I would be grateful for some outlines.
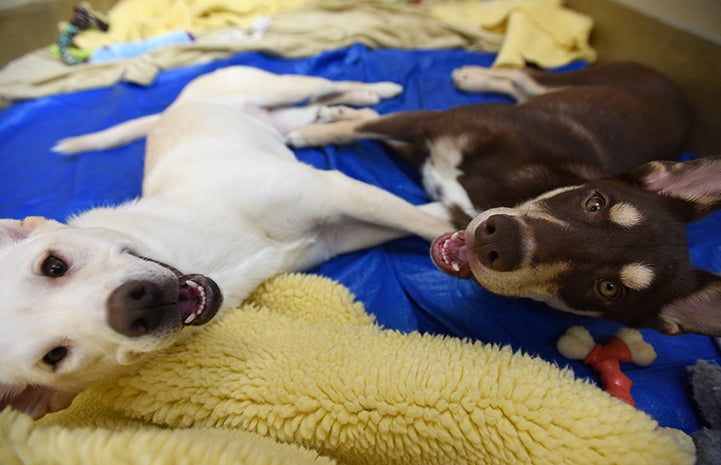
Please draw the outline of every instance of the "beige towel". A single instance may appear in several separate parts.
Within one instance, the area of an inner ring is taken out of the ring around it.
[[[302,2],[289,0],[288,4],[297,4],[294,8],[281,10],[272,15],[269,30],[261,39],[238,38],[237,29],[224,28],[200,33],[197,43],[164,47],[138,57],[110,62],[72,66],[62,64],[45,49],[34,52],[12,62],[0,71],[0,106],[14,100],[33,98],[51,94],[111,85],[120,80],[146,85],[151,84],[159,70],[206,62],[244,51],[256,50],[287,57],[302,57],[315,55],[325,50],[344,47],[356,43],[363,43],[371,47],[422,48],[461,48],[478,51],[500,51],[496,65],[520,65],[525,58],[543,66],[556,66],[577,58],[593,59],[594,55],[586,41],[591,25],[590,19],[563,8],[558,2],[542,0],[498,0],[494,2],[424,2],[420,5],[383,1],[328,0],[300,6]],[[222,11],[221,17],[232,26],[246,25],[258,16]],[[124,0],[115,7],[120,8],[128,2],[147,4],[143,0]],[[158,24],[153,24],[152,33],[165,32]],[[264,7],[268,10],[282,7],[274,3]],[[174,4],[184,4],[191,0],[173,0]],[[132,22],[144,23],[142,14]],[[132,34],[143,34],[141,27]],[[249,3],[256,5],[265,4],[259,1]],[[207,20],[215,25],[220,22]]]

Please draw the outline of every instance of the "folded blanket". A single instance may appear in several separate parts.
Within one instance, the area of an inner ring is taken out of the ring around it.
[[[590,464],[628,463],[639,464],[692,464],[695,457],[671,436],[658,430],[655,420],[553,364],[503,348],[445,337],[395,332],[379,328],[347,289],[326,278],[312,275],[288,274],[269,280],[244,304],[142,367],[138,373],[86,391],[78,397],[70,408],[32,423],[27,416],[8,411],[0,414],[0,461],[5,464],[136,463],[330,463],[317,453],[343,464]],[[269,439],[294,446],[280,446]]]
[[[146,39],[177,30],[182,30],[197,34],[228,26],[248,27],[253,20],[260,16],[268,16],[286,10],[290,10],[306,5],[310,0],[134,0],[119,0],[106,14],[111,27],[105,32],[89,29],[74,37],[75,44],[80,48],[93,49],[114,43],[136,41]]]
[[[12,62],[0,71],[0,107],[13,101],[81,89],[108,86],[120,80],[146,85],[151,84],[159,70],[211,61],[242,51],[255,50],[286,57],[305,57],[359,43],[375,48],[429,49],[456,48],[479,51],[501,51],[494,65],[522,65],[525,58],[543,67],[555,67],[576,59],[594,60],[595,56],[587,42],[592,22],[587,17],[568,11],[556,0],[499,0],[474,6],[475,2],[424,2],[419,5],[379,1],[326,0],[305,4],[300,0],[269,2],[236,2],[216,0],[126,0],[118,3],[114,10],[152,8],[155,13],[112,15],[108,40],[125,42],[188,27],[199,36],[192,44],[167,46],[134,58],[73,66],[61,63],[47,50],[39,50]],[[238,33],[238,28],[245,28],[260,14],[271,14],[270,27],[259,39]],[[89,47],[104,45],[106,41],[100,31],[87,31],[77,36],[77,41]],[[161,15],[155,11],[165,2],[174,14]],[[250,4],[242,11],[228,5]],[[222,23],[229,27],[208,30]],[[217,9],[209,8],[210,4],[225,5]],[[193,31],[193,24],[203,23]]]
[[[433,8],[433,14],[451,24],[464,24],[471,28],[495,31],[502,35],[504,39],[494,65],[523,67],[529,62],[544,68],[558,67],[575,60],[595,61],[596,55],[588,42],[593,24],[589,17],[572,11],[563,7],[562,0],[518,0],[483,2],[467,0],[439,4]]]

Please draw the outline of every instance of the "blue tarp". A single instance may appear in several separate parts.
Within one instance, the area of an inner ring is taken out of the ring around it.
[[[371,81],[390,80],[402,83],[406,89],[400,97],[382,102],[376,107],[381,113],[418,109],[441,109],[469,103],[508,101],[505,97],[462,93],[454,89],[450,77],[452,69],[469,64],[490,66],[494,55],[456,50],[371,50],[359,45],[305,59],[281,59],[248,52],[207,64],[161,72],[156,82],[148,88],[122,83],[109,88],[51,96],[14,104],[0,113],[0,217],[45,216],[60,220],[94,206],[120,203],[140,194],[144,140],[117,149],[65,158],[49,151],[57,139],[98,130],[128,119],[161,111],[172,101],[187,81],[217,68],[237,64],[257,66],[274,72],[308,74],[330,78]],[[386,328],[446,334],[514,347],[564,366],[569,365],[580,376],[597,382],[597,376],[581,363],[565,360],[555,349],[556,340],[570,325],[584,325],[602,343],[620,327],[614,323],[564,314],[536,302],[500,297],[487,292],[469,280],[456,280],[436,270],[429,259],[428,244],[417,238],[406,238],[369,250],[340,256],[313,270],[346,284]],[[699,427],[688,385],[687,368],[699,359],[720,362],[721,356],[710,338],[694,335],[669,337],[644,329],[644,337],[657,349],[658,361],[646,368],[624,363],[623,370],[634,382],[633,392],[638,408],[652,415],[660,424],[692,432]],[[338,169],[363,181],[375,184],[417,204],[429,201],[414,170],[397,160],[378,143],[363,142],[344,147],[297,150],[298,158],[322,169]],[[695,265],[717,272],[721,270],[721,213],[688,226],[690,247]],[[566,68],[583,67],[580,62]]]

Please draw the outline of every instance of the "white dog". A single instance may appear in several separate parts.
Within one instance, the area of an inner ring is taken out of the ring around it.
[[[66,407],[78,391],[129,369],[147,355],[172,344],[185,326],[206,324],[220,309],[236,306],[264,279],[281,272],[305,269],[341,253],[363,248],[412,233],[429,240],[451,229],[444,210],[433,204],[418,208],[389,193],[336,172],[318,170],[297,161],[282,139],[285,132],[314,121],[351,118],[369,110],[322,106],[316,102],[370,104],[399,93],[402,87],[392,83],[335,82],[305,76],[280,76],[251,68],[233,66],[194,80],[164,113],[127,122],[103,132],[60,141],[55,150],[69,152],[112,146],[148,134],[143,198],[114,208],[97,208],[71,219],[67,225],[35,217],[18,220],[0,220],[0,261],[3,271],[0,289],[3,300],[0,333],[0,409],[8,405],[37,416]],[[310,99],[311,104],[299,107],[287,106]]]

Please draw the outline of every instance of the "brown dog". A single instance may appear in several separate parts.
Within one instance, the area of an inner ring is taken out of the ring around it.
[[[518,101],[518,105],[496,104],[473,105],[444,111],[405,112],[382,117],[359,114],[357,119],[305,126],[289,134],[288,143],[298,147],[371,138],[388,142],[398,154],[421,172],[426,190],[454,212],[455,224],[464,229],[437,238],[432,247],[432,259],[441,270],[462,278],[471,277],[490,291],[504,295],[537,299],[561,310],[619,321],[627,325],[652,327],[668,334],[697,333],[721,336],[721,278],[691,266],[683,223],[696,220],[721,206],[721,158],[709,158],[683,163],[657,160],[677,160],[690,129],[690,118],[678,88],[663,76],[637,64],[617,63],[566,73],[549,73],[532,70],[494,70],[477,67],[460,68],[452,76],[460,90],[509,94]]]

